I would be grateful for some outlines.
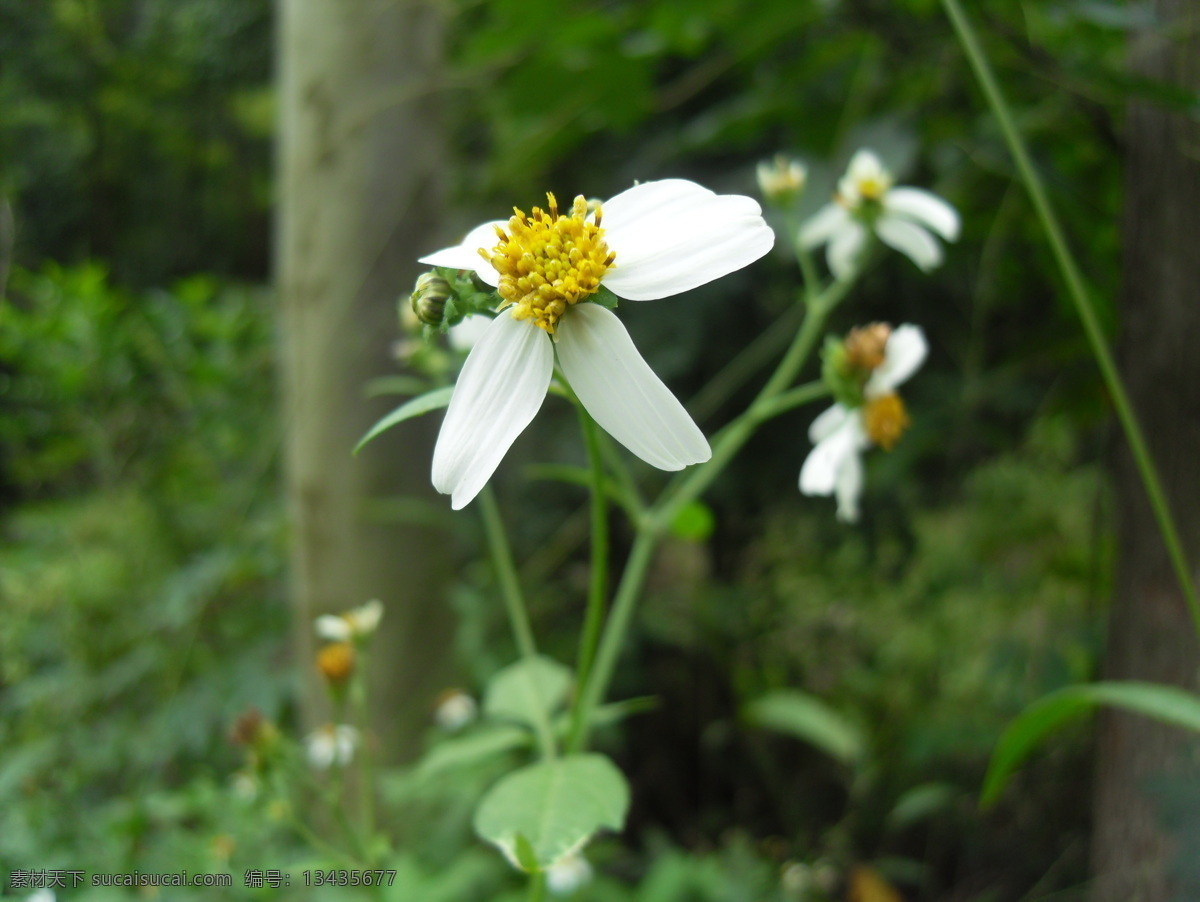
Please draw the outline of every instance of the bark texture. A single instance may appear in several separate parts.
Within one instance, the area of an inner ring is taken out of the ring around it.
[[[1200,127],[1193,116],[1137,101],[1128,109],[1124,276],[1122,290],[1122,335],[1119,348],[1122,370],[1165,485],[1195,579],[1200,550],[1200,306]],[[1173,781],[1196,780],[1200,742],[1192,735],[1132,715],[1109,713],[1102,718],[1099,739],[1093,857],[1095,902],[1163,902],[1184,897],[1171,871],[1184,855],[1200,856],[1194,840],[1165,829],[1158,794]],[[1106,678],[1147,680],[1196,690],[1200,671],[1200,646],[1129,450],[1122,442],[1115,461],[1119,549],[1106,664]],[[1193,0],[1155,0],[1159,25],[1133,37],[1131,63],[1135,73],[1197,92],[1200,88],[1200,4]]]
[[[313,617],[380,598],[387,609],[375,644],[373,694],[376,701],[374,723],[388,758],[411,751],[437,690],[447,678],[444,652],[451,644],[449,616],[440,596],[448,567],[443,533],[389,521],[378,514],[378,501],[394,495],[433,497],[428,478],[432,423],[415,422],[390,433],[353,458],[350,451],[369,426],[396,403],[394,398],[368,402],[363,391],[366,380],[396,370],[389,350],[398,336],[396,298],[407,295],[418,272],[417,251],[429,249],[430,213],[439,209],[441,147],[433,90],[442,30],[434,8],[403,0],[279,0],[279,200],[276,237],[286,438],[286,490],[289,497],[296,642],[310,722],[327,715],[313,666]]]

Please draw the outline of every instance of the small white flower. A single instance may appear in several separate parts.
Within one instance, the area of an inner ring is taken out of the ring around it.
[[[450,328],[447,334],[449,345],[455,350],[464,352],[470,351],[486,332],[492,321],[489,317],[482,315],[475,315],[466,318],[456,325]]]
[[[344,766],[351,761],[359,743],[359,731],[352,726],[328,724],[311,733],[306,740],[306,749],[310,764],[317,769],[327,769],[333,765]]]
[[[564,856],[546,869],[546,888],[554,895],[570,895],[590,881],[593,875],[592,867],[583,855],[577,852],[573,852]]]
[[[474,698],[459,689],[450,689],[440,695],[434,714],[436,723],[443,729],[449,732],[456,732],[474,720],[477,715],[478,705]]]
[[[827,262],[835,278],[844,279],[851,273],[871,230],[885,243],[907,256],[924,272],[937,267],[942,262],[942,249],[931,230],[947,241],[956,241],[960,227],[958,214],[951,205],[933,193],[913,187],[893,187],[893,177],[870,150],[859,150],[852,159],[845,175],[839,180],[834,202],[823,207],[800,229],[799,244],[806,250],[828,243]]]
[[[52,889],[46,888],[42,888],[27,896],[27,902],[56,902],[56,894]]]
[[[314,623],[315,631],[319,637],[331,642],[345,642],[367,637],[375,632],[382,617],[383,605],[379,600],[372,600],[359,607],[334,615],[324,615],[317,617]]]
[[[820,414],[809,427],[809,438],[816,444],[801,467],[799,489],[806,495],[837,495],[837,517],[844,522],[855,522],[859,515],[859,500],[863,485],[862,452],[873,444],[880,444],[889,449],[907,425],[907,416],[895,389],[912,375],[923,363],[928,349],[922,330],[915,325],[904,324],[891,331],[886,343],[883,360],[872,372],[863,389],[864,405],[853,408],[837,403]]]
[[[541,408],[557,361],[576,396],[599,425],[637,456],[662,470],[678,470],[712,456],[707,440],[677,399],[645,363],[617,316],[603,305],[585,302],[603,286],[619,297],[631,301],[653,300],[684,292],[749,265],[771,249],[775,236],[753,198],[717,194],[687,180],[672,179],[640,184],[599,205],[577,197],[569,214],[560,214],[552,194],[548,211],[518,212],[509,222],[490,222],[473,229],[460,245],[420,258],[425,264],[475,271],[484,282],[496,286],[510,315],[497,315],[471,350],[459,377],[433,454],[432,480],[436,490],[450,495],[453,509],[463,508],[483,488],[514,441]]]
[[[802,192],[807,180],[807,167],[799,161],[778,153],[772,160],[758,163],[756,169],[756,179],[762,195],[771,202],[786,205]]]
[[[246,801],[253,801],[258,797],[260,790],[260,781],[255,774],[245,771],[240,771],[233,776],[232,787],[235,794],[240,798]]]

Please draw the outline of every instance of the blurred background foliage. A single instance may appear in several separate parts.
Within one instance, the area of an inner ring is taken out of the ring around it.
[[[799,215],[816,208],[857,146],[874,146],[908,183],[936,189],[964,213],[964,235],[931,278],[895,254],[882,259],[835,318],[837,330],[874,319],[920,322],[932,341],[931,363],[906,389],[915,426],[894,454],[872,456],[861,527],[838,526],[831,503],[790,492],[807,448],[808,412],[773,421],[709,495],[713,525],[674,540],[661,556],[617,694],[659,696],[659,705],[604,736],[635,786],[631,830],[595,848],[599,878],[577,898],[669,902],[836,898],[890,899],[853,868],[867,866],[910,899],[1078,898],[1085,876],[1090,751],[1082,729],[1033,763],[996,811],[980,816],[973,799],[997,732],[1030,699],[1094,672],[1111,563],[1111,519],[1102,469],[1108,409],[1078,326],[1059,295],[1041,236],[938,5],[932,0],[724,0],[581,3],[497,0],[449,4],[443,118],[453,149],[444,237],[554,192],[607,197],[636,180],[682,175],[720,190],[754,194],[753,164],[780,151],[806,159],[812,175]],[[233,778],[243,759],[225,735],[248,705],[295,732],[287,636],[270,273],[272,6],[268,0],[0,0],[0,188],[17,224],[10,279],[0,318],[0,873],[31,866],[113,871],[241,871],[303,862],[303,844],[279,811],[239,794]],[[1118,270],[1122,105],[1132,97],[1189,102],[1123,74],[1126,32],[1149,15],[1139,3],[985,0],[974,13],[1110,323]],[[492,759],[428,780],[399,769],[388,777],[401,878],[389,899],[521,898],[505,864],[470,838],[469,807],[505,764]],[[797,275],[786,251],[679,302],[621,310],[655,369],[687,398],[793,301]],[[511,477],[504,491],[526,575],[540,578],[534,615],[549,653],[572,660],[582,592],[582,492],[525,490]],[[865,737],[860,757],[847,762],[745,720],[750,701],[784,687],[818,696]],[[512,656],[487,567],[470,565],[454,593],[463,684],[473,691]],[[560,460],[580,457],[569,418],[542,417],[524,444]],[[746,390],[706,411],[709,430],[734,413]],[[239,889],[178,891],[171,898],[227,898],[263,894]],[[65,898],[134,898],[100,889]]]

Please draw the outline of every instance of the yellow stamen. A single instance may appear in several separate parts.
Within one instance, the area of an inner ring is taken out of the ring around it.
[[[581,195],[575,198],[569,215],[561,215],[554,194],[547,193],[549,212],[534,207],[530,216],[516,208],[506,231],[497,227],[498,244],[489,252],[481,248],[480,252],[500,274],[498,291],[503,299],[502,309],[510,306],[515,319],[527,319],[551,334],[567,308],[597,291],[603,274],[614,264],[615,255],[604,242],[600,207],[596,205],[592,221],[588,220],[588,202]]]
[[[891,451],[911,423],[902,400],[895,392],[869,400],[863,410],[865,428],[869,438],[886,451]]]

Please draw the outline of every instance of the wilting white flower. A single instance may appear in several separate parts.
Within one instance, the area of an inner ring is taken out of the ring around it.
[[[344,642],[366,637],[374,633],[382,617],[383,605],[379,600],[372,600],[359,607],[334,615],[324,615],[317,617],[314,623],[315,631],[320,638],[333,642]]]
[[[809,427],[809,438],[816,444],[801,467],[799,489],[806,495],[837,495],[837,518],[848,523],[857,520],[864,477],[861,453],[874,443],[890,450],[908,425],[907,413],[895,389],[912,375],[923,363],[928,349],[922,330],[915,325],[904,324],[891,331],[887,339],[882,360],[873,370],[863,389],[864,404],[852,408],[838,402],[818,416]]]
[[[439,696],[434,714],[435,721],[443,729],[449,732],[456,732],[474,720],[477,714],[478,706],[474,698],[459,689],[451,689],[446,691]]]
[[[843,279],[852,271],[872,231],[885,243],[907,256],[922,270],[929,271],[942,263],[942,248],[929,229],[948,241],[956,241],[960,226],[958,214],[951,205],[933,193],[913,187],[893,187],[894,178],[870,150],[859,150],[852,159],[846,173],[839,181],[833,202],[823,207],[800,229],[799,244],[808,250],[827,243],[827,261],[836,279]]]
[[[306,748],[309,761],[312,766],[319,769],[328,769],[331,765],[345,766],[351,761],[359,742],[359,731],[352,726],[328,724],[311,733],[306,740]]]
[[[653,300],[685,292],[750,264],[771,250],[775,237],[753,198],[718,194],[687,180],[672,179],[639,184],[601,205],[577,197],[568,215],[560,214],[552,194],[548,211],[518,212],[507,222],[490,222],[473,229],[460,245],[420,258],[425,264],[471,270],[497,289],[509,314],[497,316],[471,350],[459,377],[433,454],[432,481],[438,491],[452,495],[452,507],[459,510],[476,496],[543,403],[557,361],[576,396],[599,425],[637,456],[662,470],[678,470],[712,456],[707,440],[675,397],[644,361],[617,316],[604,306],[585,302],[602,287],[629,301]]]
[[[569,895],[587,883],[592,879],[593,871],[591,866],[584,856],[576,851],[564,856],[546,869],[546,888],[554,895]]]

